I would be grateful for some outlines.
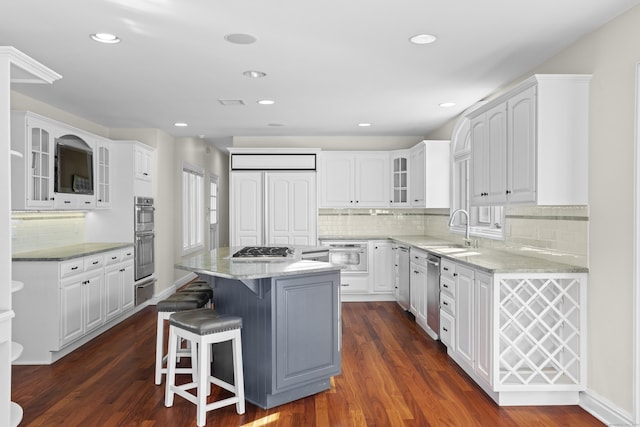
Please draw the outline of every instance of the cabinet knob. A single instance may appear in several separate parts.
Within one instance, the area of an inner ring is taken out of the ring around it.
[[[456,277],[459,275],[457,273],[453,273],[453,276]]]
[[[446,327],[442,327],[443,331],[448,332],[448,329]]]
[[[506,190],[506,193],[507,195],[512,193],[511,192],[510,190]]]

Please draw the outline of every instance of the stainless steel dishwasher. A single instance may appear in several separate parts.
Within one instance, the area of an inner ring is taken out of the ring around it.
[[[427,262],[427,325],[435,334],[439,334],[439,304],[440,300],[439,296],[440,278],[440,257],[430,254],[428,255]]]

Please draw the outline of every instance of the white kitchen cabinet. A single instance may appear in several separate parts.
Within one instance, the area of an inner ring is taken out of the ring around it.
[[[474,111],[468,115],[471,122],[471,203],[475,205],[490,205],[510,203],[528,203],[542,205],[588,205],[588,109],[590,75],[534,75],[510,91]]]
[[[251,246],[268,244],[291,245],[315,245],[317,240],[316,172],[263,172],[233,171],[231,174],[230,235],[231,246]]]
[[[131,310],[134,304],[133,255],[133,246],[121,249],[60,261],[13,261],[12,266],[13,277],[25,283],[24,290],[14,296],[14,309],[16,316],[13,326],[13,336],[25,346],[22,355],[15,363],[20,364],[49,364],[62,357],[89,337],[121,319],[124,313]]]
[[[427,257],[427,253],[423,251],[412,248],[410,250],[410,285],[411,313],[414,314],[416,323],[426,330],[427,328],[427,267],[426,263]]]
[[[491,385],[493,380],[491,375],[492,369],[492,346],[493,342],[491,321],[492,319],[492,309],[493,303],[492,296],[492,279],[490,275],[475,271],[474,276],[474,342],[475,357],[474,360],[474,370],[477,375],[488,384]]]
[[[405,311],[409,311],[410,295],[410,270],[409,247],[402,245],[394,245],[393,248],[395,252],[394,272],[395,278],[395,297],[397,302]]]
[[[267,231],[265,243],[279,245],[315,245],[317,240],[317,217],[316,174],[312,172],[270,172],[265,174],[268,186],[266,195],[267,211],[266,221]]]
[[[28,112],[11,112],[11,149],[23,157],[12,156],[11,172],[12,176],[12,189],[11,193],[13,210],[27,210],[54,209],[54,165],[55,147],[54,140],[65,132],[54,123],[46,120],[46,119]]]
[[[391,195],[390,199],[391,207],[402,207],[410,205],[409,196],[409,150],[398,150],[390,153],[391,175]]]
[[[472,181],[470,198],[473,203],[502,204],[506,202],[507,149],[506,138],[507,110],[506,103],[502,103],[471,120],[471,132],[472,146],[471,165]]]
[[[107,321],[134,307],[134,275],[133,250],[128,249],[124,251],[113,251],[105,254],[105,259],[106,265],[104,270],[105,284],[105,316]]]
[[[447,347],[447,354],[500,406],[577,404],[580,391],[586,388],[586,343],[584,336],[586,325],[586,273],[530,273],[492,274],[443,258],[441,262],[440,338]]]
[[[411,207],[432,208],[448,208],[450,203],[449,185],[450,177],[450,142],[445,140],[425,140],[410,149],[409,174],[410,172],[409,193]]]
[[[389,152],[351,152],[327,151],[321,153],[320,186],[320,207],[389,207]]]
[[[370,241],[370,246],[373,252],[373,260],[372,264],[373,274],[373,292],[392,293],[394,290],[395,279],[394,272],[394,252],[392,249],[392,243],[389,241]]]
[[[147,181],[152,181],[153,177],[153,163],[152,158],[153,154],[152,150],[147,148],[141,144],[137,144],[134,149],[134,162],[135,178],[140,180]]]
[[[60,281],[60,348],[100,326],[105,320],[103,308],[103,270],[92,270],[86,273],[78,274]]]
[[[111,155],[110,142],[105,139],[99,139],[96,144],[96,189],[96,207],[101,208],[109,208],[111,205]]]

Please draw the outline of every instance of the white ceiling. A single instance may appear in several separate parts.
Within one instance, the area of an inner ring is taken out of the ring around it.
[[[3,0],[0,9],[0,46],[13,46],[64,76],[52,85],[13,85],[16,91],[109,128],[159,128],[175,136],[201,136],[218,139],[231,136],[316,135],[425,135],[502,85],[506,84],[640,2],[636,0],[304,0]],[[89,34],[108,31],[123,39],[120,44],[104,45],[91,41]],[[234,32],[253,35],[258,41],[248,45],[230,44],[223,37]],[[434,44],[419,46],[408,43],[409,36],[428,32],[439,37]],[[248,70],[264,71],[267,77],[251,80],[241,74]],[[245,106],[221,106],[219,99],[243,100]],[[269,107],[256,104],[263,98],[277,102]],[[438,107],[442,102],[456,102],[455,108]],[[189,127],[174,128],[176,121],[188,122]],[[360,122],[372,123],[368,128],[357,127]]]

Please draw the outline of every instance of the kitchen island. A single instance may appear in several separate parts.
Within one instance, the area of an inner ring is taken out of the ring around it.
[[[298,253],[282,259],[234,259],[230,256],[237,248],[220,248],[215,250],[184,257],[174,266],[179,269],[195,272],[203,279],[208,281],[214,292],[214,308],[221,313],[237,315],[243,317],[242,340],[246,400],[264,409],[270,408],[329,389],[331,377],[341,373],[340,268],[325,262],[301,260]],[[232,368],[228,343],[214,345],[214,368],[217,376],[232,382]]]

